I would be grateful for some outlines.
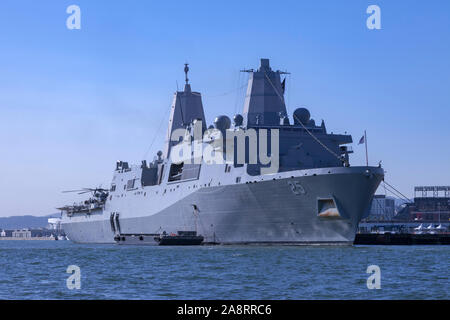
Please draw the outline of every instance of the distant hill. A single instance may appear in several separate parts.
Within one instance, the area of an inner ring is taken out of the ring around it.
[[[45,216],[34,216],[30,215],[20,216],[0,217],[0,230],[3,229],[7,230],[27,228],[33,229],[38,228],[45,228],[48,224],[48,219],[54,217],[60,217],[60,213],[55,213],[57,214],[53,214]]]

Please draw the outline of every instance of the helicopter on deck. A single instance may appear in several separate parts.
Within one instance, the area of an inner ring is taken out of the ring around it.
[[[88,193],[92,193],[92,196],[88,199],[82,202],[64,206],[56,209],[63,211],[66,211],[69,216],[79,213],[83,213],[90,214],[94,211],[98,210],[102,210],[109,194],[109,190],[100,187],[98,188],[84,188],[77,190],[73,190],[61,191],[64,193],[68,193],[77,192],[79,195]]]

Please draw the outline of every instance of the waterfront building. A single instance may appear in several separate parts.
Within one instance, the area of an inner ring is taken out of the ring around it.
[[[450,221],[450,186],[417,186],[414,190],[414,201],[406,204],[403,207],[394,218],[394,220],[405,221],[414,221],[433,222],[437,223]]]
[[[19,230],[16,230],[12,232],[12,237],[15,238],[31,238],[31,231],[28,229],[23,229]]]
[[[390,197],[386,197],[385,195],[375,195],[372,200],[370,205],[369,214],[365,220],[366,221],[383,221],[390,220],[394,217],[395,213],[395,199]]]

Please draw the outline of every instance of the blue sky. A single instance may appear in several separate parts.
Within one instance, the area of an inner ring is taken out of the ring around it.
[[[0,181],[0,216],[28,214],[42,215],[56,212],[56,206],[72,200],[73,195],[61,194],[61,190],[91,186],[109,186],[116,159],[139,163],[161,126],[160,131],[147,157],[149,160],[162,147],[173,93],[183,82],[183,64],[188,60],[191,68],[190,77],[193,89],[202,93],[208,124],[219,114],[231,115],[242,110],[243,97],[237,88],[245,84],[246,77],[238,71],[243,68],[257,68],[260,58],[270,58],[272,67],[292,72],[286,96],[290,113],[298,106],[307,106],[316,122],[324,119],[329,131],[351,133],[355,142],[367,129],[370,163],[376,165],[381,159],[387,172],[386,180],[411,197],[414,185],[450,185],[450,137],[450,1],[204,1],[46,1],[2,0],[0,4],[0,137],[2,177]],[[81,7],[81,30],[68,30],[66,8],[73,3]],[[368,30],[366,7],[376,3],[381,9],[381,30]],[[353,165],[364,164],[364,147],[354,144]]]

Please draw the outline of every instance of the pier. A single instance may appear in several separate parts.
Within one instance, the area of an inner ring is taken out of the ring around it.
[[[354,243],[356,245],[446,245],[450,244],[450,233],[442,234],[428,234],[430,233],[422,234],[400,233],[391,233],[387,232],[382,234],[372,233],[361,233],[356,235]]]

